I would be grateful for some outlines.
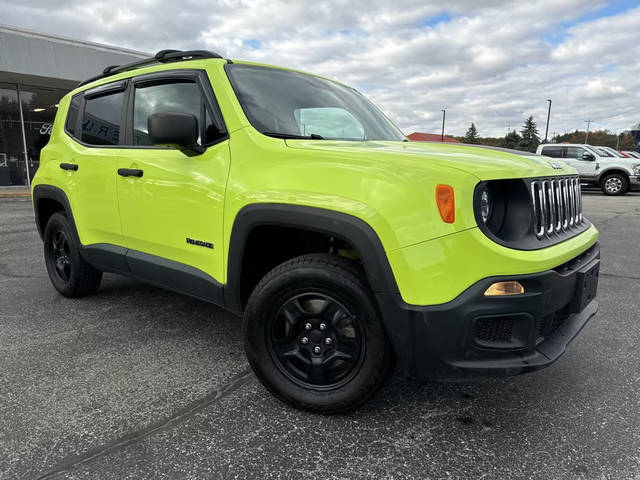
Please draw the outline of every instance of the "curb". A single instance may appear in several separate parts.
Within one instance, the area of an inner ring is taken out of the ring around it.
[[[0,192],[0,198],[18,198],[31,197],[31,193],[29,192]]]

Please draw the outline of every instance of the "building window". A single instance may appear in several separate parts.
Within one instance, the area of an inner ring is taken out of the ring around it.
[[[20,96],[23,114],[27,158],[30,178],[35,174],[39,166],[41,150],[46,146],[49,141],[60,99],[68,92],[62,89],[26,86],[20,85]]]
[[[59,101],[68,91],[61,89],[35,87],[21,85],[19,90],[16,84],[0,84],[0,186],[28,185],[27,170],[31,179],[39,167],[40,153],[49,140]],[[24,124],[21,124],[19,99],[21,104]]]
[[[24,159],[24,150],[18,100],[17,89],[15,85],[7,84],[0,84],[0,186],[22,185],[26,184],[26,169]]]

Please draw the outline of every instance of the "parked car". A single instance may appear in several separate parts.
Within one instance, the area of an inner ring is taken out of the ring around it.
[[[32,183],[36,225],[43,240],[45,264],[52,284],[63,296],[78,297],[97,291],[104,271],[119,273],[216,304],[244,317],[243,332],[247,359],[260,380],[277,397],[300,409],[324,413],[342,412],[363,405],[385,384],[395,366],[421,379],[460,379],[531,372],[554,363],[595,312],[599,265],[598,230],[583,216],[579,180],[575,168],[545,158],[450,144],[410,142],[374,105],[352,88],[320,77],[284,68],[227,60],[212,52],[164,50],[152,58],[120,67],[109,67],[62,98],[49,143],[41,152],[41,164]]]
[[[640,159],[640,152],[636,151],[624,151],[622,152],[628,155],[628,156],[632,158],[636,158]]]
[[[628,158],[627,156],[620,152],[610,147],[604,146],[595,146],[595,148],[601,151],[605,154],[605,156],[609,156],[619,158]],[[607,153],[610,155],[606,155]]]
[[[640,191],[640,162],[632,158],[624,158],[620,156],[615,156],[605,148],[582,144],[540,144],[536,153],[546,156],[559,159],[575,168],[579,173],[581,182],[588,185],[599,186],[606,195],[621,195],[631,191]]]

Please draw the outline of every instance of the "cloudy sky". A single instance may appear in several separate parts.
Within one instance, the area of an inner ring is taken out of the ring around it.
[[[231,58],[252,60],[298,68],[352,84],[376,102],[404,131],[440,132],[441,109],[447,109],[447,133],[461,136],[472,121],[483,136],[502,136],[510,129],[519,129],[525,117],[533,115],[544,137],[548,98],[553,100],[550,134],[586,128],[586,119],[592,119],[592,128],[621,131],[640,121],[640,1],[569,0],[498,1],[452,0],[447,2],[400,0],[387,1],[201,0],[79,0],[51,2],[47,0],[0,0],[0,23],[150,52],[166,48],[211,49]]]

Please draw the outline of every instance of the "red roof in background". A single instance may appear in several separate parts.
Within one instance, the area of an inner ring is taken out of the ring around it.
[[[410,140],[414,141],[435,142],[441,142],[442,137],[441,134],[434,134],[428,133],[414,132],[407,136]],[[444,136],[444,143],[462,143],[457,140],[450,137]]]

